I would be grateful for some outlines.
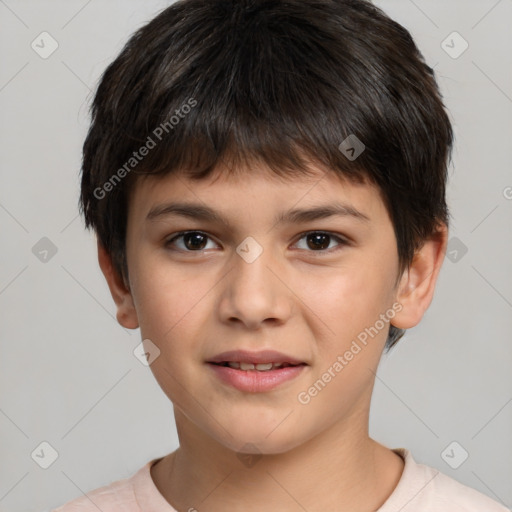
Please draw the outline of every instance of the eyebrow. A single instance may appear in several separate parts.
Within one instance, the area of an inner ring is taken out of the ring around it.
[[[282,224],[305,223],[335,216],[350,217],[360,221],[367,222],[371,220],[368,216],[358,210],[349,204],[336,202],[305,209],[293,209],[279,213],[274,220],[274,224]],[[152,221],[159,218],[170,215],[223,224],[229,228],[231,227],[230,223],[222,214],[207,206],[195,203],[189,203],[174,202],[154,205],[147,215],[146,221]]]

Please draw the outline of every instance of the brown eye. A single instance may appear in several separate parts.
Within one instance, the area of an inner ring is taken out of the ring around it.
[[[308,241],[308,247],[312,249],[324,249],[328,248],[330,240],[330,235],[322,233],[314,233],[312,234],[308,234],[306,237]]]
[[[205,247],[209,238],[206,234],[198,231],[186,231],[188,232],[183,232],[176,235],[167,241],[165,244],[166,247],[170,247],[178,240],[182,238],[183,244],[177,248],[186,252],[197,252],[205,249]]]
[[[306,247],[299,247],[309,252],[328,253],[335,251],[348,244],[348,242],[342,238],[333,234],[326,232],[317,231],[313,232],[304,233],[299,241],[306,238]],[[334,239],[338,244],[337,248],[336,246],[329,248],[329,247]]]

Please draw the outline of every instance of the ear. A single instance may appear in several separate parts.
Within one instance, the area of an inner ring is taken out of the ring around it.
[[[396,314],[391,322],[396,328],[406,329],[416,326],[420,321],[431,303],[434,293],[436,283],[445,255],[448,236],[448,227],[442,222],[438,227],[438,231],[417,250],[409,269],[405,271],[397,288],[396,301],[402,305],[402,309]]]
[[[112,262],[112,257],[98,240],[97,242],[98,252],[98,259],[99,265],[106,279],[112,296],[117,307],[117,321],[124,327],[130,329],[135,329],[139,327],[138,319],[130,290],[125,284],[122,278],[115,269]]]

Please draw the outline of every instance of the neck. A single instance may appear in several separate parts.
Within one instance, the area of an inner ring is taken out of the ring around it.
[[[153,467],[151,471],[153,480],[160,492],[176,510],[207,510],[211,512],[249,512],[274,509],[284,512],[339,510],[354,512],[365,512],[377,510],[395,489],[403,470],[403,459],[387,448],[369,438],[367,417],[358,422],[351,421],[350,429],[343,423],[336,423],[329,429],[285,453],[249,455],[242,457],[211,438],[175,408],[175,416],[180,436],[180,447]]]

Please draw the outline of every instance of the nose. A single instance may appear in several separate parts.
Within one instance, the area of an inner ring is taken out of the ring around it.
[[[293,308],[293,293],[286,283],[286,272],[277,261],[272,251],[264,249],[254,260],[236,254],[233,259],[233,265],[223,281],[223,286],[220,299],[218,312],[223,323],[237,323],[255,331],[267,324],[281,325],[289,319]]]

